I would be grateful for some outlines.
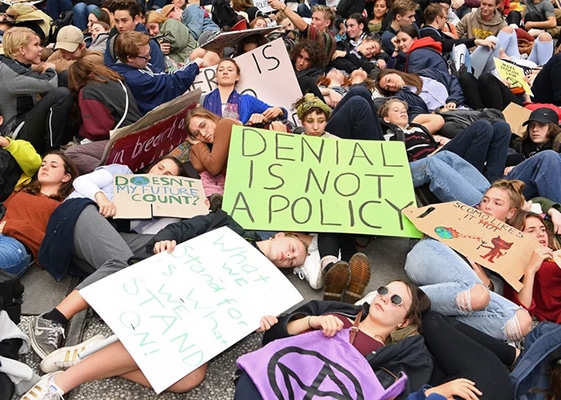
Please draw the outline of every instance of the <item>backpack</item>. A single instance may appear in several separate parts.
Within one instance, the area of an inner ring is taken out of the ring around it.
[[[216,0],[212,7],[212,20],[224,31],[229,31],[229,29],[244,18],[235,11],[230,5],[230,0]]]
[[[65,26],[72,25],[73,19],[73,11],[62,11],[58,19],[53,19],[50,24],[48,40],[53,43],[56,43],[56,38],[61,28]]]
[[[3,149],[0,149],[0,202],[5,201],[10,195],[13,191],[22,173],[22,170],[13,157],[9,152]]]
[[[510,375],[511,380],[515,396],[514,397],[519,400],[545,400],[545,394],[540,390],[545,390],[549,389],[549,380],[547,374],[551,361],[550,357],[555,351],[557,359],[561,357],[561,325],[550,322],[542,322],[527,335],[525,339],[524,350],[518,358],[514,368]]]
[[[290,30],[288,31],[275,31],[270,33],[265,37],[271,42],[279,38],[282,38],[283,42],[288,53],[292,50],[298,38],[298,32],[294,30]]]
[[[23,297],[24,287],[17,276],[13,274],[0,269],[0,310],[6,310],[11,320],[17,324],[20,322],[21,312],[21,306],[23,302]]]

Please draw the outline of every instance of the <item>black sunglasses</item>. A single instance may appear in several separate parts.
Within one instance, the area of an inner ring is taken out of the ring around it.
[[[400,295],[394,294],[393,294],[390,299],[391,303],[396,306],[400,306],[403,304],[403,300]],[[377,288],[377,293],[382,296],[386,295],[389,293],[389,289],[385,286],[381,286]]]

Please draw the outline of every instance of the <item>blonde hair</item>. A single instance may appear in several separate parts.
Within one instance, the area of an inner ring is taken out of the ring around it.
[[[487,191],[493,188],[501,189],[507,192],[510,202],[511,207],[518,211],[522,210],[523,207],[526,201],[522,192],[526,184],[523,181],[517,180],[500,179],[492,183],[492,184]]]
[[[408,106],[407,102],[397,98],[390,98],[384,103],[380,109],[379,113],[382,118],[385,117],[389,115],[389,110],[391,106],[392,103],[400,103],[404,105],[406,110],[408,110]]]
[[[151,11],[146,14],[146,24],[153,23],[161,24],[167,21],[168,18],[166,13],[165,15],[162,8],[162,13],[155,11]]]
[[[39,37],[32,29],[24,27],[13,27],[6,32],[3,36],[3,46],[4,54],[9,57],[13,59],[17,58],[19,54],[19,48],[26,46],[32,41],[34,37]]]
[[[124,32],[118,35],[115,41],[115,51],[117,56],[120,61],[124,63],[128,62],[128,57],[134,58],[138,56],[140,47],[144,46],[149,44],[150,38],[146,33],[135,31],[128,32]]]

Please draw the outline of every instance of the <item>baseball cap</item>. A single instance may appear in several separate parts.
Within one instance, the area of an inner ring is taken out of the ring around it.
[[[552,122],[558,125],[559,121],[559,117],[557,113],[553,110],[549,108],[543,107],[542,108],[538,108],[531,112],[530,116],[529,116],[528,120],[523,123],[523,126],[526,126],[529,122],[533,121],[545,124]]]
[[[80,44],[83,43],[84,39],[83,33],[76,26],[68,25],[61,28],[58,33],[55,45],[55,50],[62,49],[72,53],[75,52]]]

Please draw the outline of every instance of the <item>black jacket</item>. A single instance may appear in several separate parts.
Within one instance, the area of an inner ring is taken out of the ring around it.
[[[246,231],[223,210],[218,210],[214,213],[198,216],[188,219],[186,219],[170,224],[158,232],[146,245],[146,252],[153,254],[154,243],[165,240],[174,240],[178,243],[186,241],[205,233],[224,226],[228,227],[248,241],[253,242],[261,240],[261,238],[256,232],[250,231]]]
[[[407,338],[395,344],[387,345],[381,348],[376,352],[365,356],[382,383],[387,370],[397,376],[400,372],[404,372],[408,377],[406,389],[397,399],[405,399],[409,394],[418,390],[429,381],[433,367],[432,356],[426,347],[422,336],[416,335]],[[363,319],[367,317],[370,304],[364,303],[362,307],[334,301],[319,301],[315,300],[304,304],[293,311],[279,317],[279,322],[264,334],[263,341],[264,345],[276,339],[290,336],[287,330],[287,326],[290,321],[310,315],[322,315],[328,313],[335,313],[354,318],[362,308],[363,312]]]

